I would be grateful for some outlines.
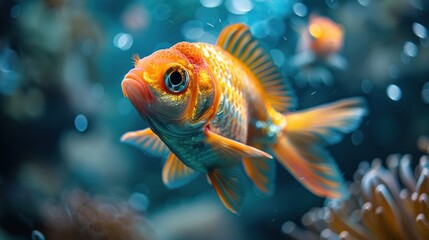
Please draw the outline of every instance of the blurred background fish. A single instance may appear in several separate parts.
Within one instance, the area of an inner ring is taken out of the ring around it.
[[[31,236],[50,239],[57,230],[51,225],[52,219],[64,219],[59,226],[66,226],[72,232],[82,231],[85,236],[105,236],[103,230],[96,234],[100,226],[115,224],[115,232],[127,231],[129,235],[157,239],[286,239],[290,237],[282,232],[282,226],[285,221],[299,222],[302,215],[314,206],[322,206],[324,200],[310,193],[286,171],[277,170],[276,192],[268,199],[256,188],[249,186],[245,208],[240,217],[233,217],[222,205],[205,179],[193,181],[186,187],[170,190],[165,187],[160,174],[164,161],[120,143],[119,139],[124,132],[147,127],[128,99],[124,98],[120,86],[120,79],[132,66],[131,55],[145,56],[181,41],[215,43],[218,35],[225,26],[236,23],[245,23],[256,38],[264,42],[275,64],[285,76],[290,76],[302,109],[351,96],[365,96],[371,114],[361,125],[341,142],[327,149],[334,155],[346,181],[351,181],[360,162],[379,157],[383,159],[391,153],[410,154],[416,159],[421,155],[415,145],[420,136],[428,136],[429,102],[429,32],[429,2],[420,0],[374,1],[370,0],[324,1],[292,0],[284,1],[222,0],[150,1],[74,0],[1,0],[0,8],[0,239],[27,239]],[[299,52],[300,35],[298,30],[308,26],[311,16],[323,16],[343,27],[343,46],[336,54],[347,60],[347,68],[341,71],[328,66],[323,62],[315,62],[313,66],[328,68],[332,80],[330,84],[302,84],[294,78],[292,60]],[[121,220],[106,221],[98,205],[106,206],[110,215],[126,216],[138,225],[147,226],[146,230],[122,227]],[[421,138],[419,149],[427,153],[426,138]],[[97,221],[86,216],[83,212],[97,213]],[[47,216],[48,209],[53,209],[59,214]],[[191,227],[198,223],[198,231]]]
[[[321,83],[328,85],[333,84],[333,75],[329,69],[344,70],[347,66],[347,61],[344,57],[340,55],[340,51],[343,45],[343,38],[344,30],[342,26],[334,22],[329,18],[316,15],[310,15],[308,24],[303,27],[299,30],[300,36],[297,48],[298,53],[291,59],[292,72],[297,85],[302,87],[307,85],[316,86]]]

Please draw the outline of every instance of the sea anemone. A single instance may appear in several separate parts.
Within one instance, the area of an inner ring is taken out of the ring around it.
[[[66,240],[77,239],[101,239],[105,240],[122,239],[137,239],[141,240],[148,239],[153,239],[153,233],[148,223],[142,215],[137,213],[129,206],[127,202],[114,198],[106,198],[99,196],[94,197],[80,190],[63,193],[62,199],[58,202],[44,202],[42,205],[42,212],[44,229],[42,231],[46,239],[62,239]]]
[[[370,165],[367,161],[361,163],[354,175],[354,182],[349,185],[350,198],[346,200],[328,200],[325,207],[312,209],[302,217],[302,223],[306,229],[300,228],[292,222],[283,223],[282,231],[293,239],[424,239],[429,239],[429,158],[426,154],[420,158],[419,162],[413,173],[411,163],[411,156],[395,154],[387,157],[385,168],[380,159],[375,159]]]

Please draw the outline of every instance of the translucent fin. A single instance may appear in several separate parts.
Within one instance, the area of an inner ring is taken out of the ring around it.
[[[212,184],[220,199],[226,208],[235,214],[239,214],[242,208],[244,202],[245,196],[245,190],[244,177],[241,170],[237,169],[230,168],[228,169],[214,169],[208,172],[208,176]]]
[[[172,152],[167,159],[163,168],[162,178],[165,185],[169,188],[177,188],[182,186],[188,183],[197,177],[199,173],[190,168],[184,165]]]
[[[205,131],[207,142],[209,144],[217,151],[222,153],[226,159],[231,159],[235,160],[236,159],[240,160],[243,158],[259,158],[272,159],[271,155],[265,152],[253,147],[233,140],[222,136],[215,133],[206,128]],[[228,161],[223,161],[226,162]]]
[[[243,161],[243,166],[247,175],[252,181],[258,189],[262,192],[267,195],[271,195],[274,191],[274,181],[276,172],[275,171],[275,161],[271,159],[252,159],[244,158]]]
[[[322,146],[335,143],[342,139],[343,135],[352,131],[357,128],[361,121],[363,116],[367,113],[364,100],[360,98],[353,98],[344,100],[338,102],[291,114],[286,117],[287,124],[282,134],[277,141],[272,147],[273,152],[279,161],[305,186],[315,194],[331,198],[343,198],[349,195],[343,183],[343,178],[334,160],[330,155]]]
[[[289,137],[282,137],[271,147],[278,161],[290,171],[294,177],[313,193],[320,196],[332,198],[346,198],[348,195],[347,191],[343,183],[343,178],[331,156],[320,146],[310,144],[312,143],[302,144],[292,143],[289,139]]]
[[[362,98],[349,98],[329,104],[322,105],[320,106],[286,115],[287,123],[286,134],[299,135],[294,138],[307,138],[312,142],[322,144],[333,144],[339,142],[342,138],[344,134],[349,133],[358,127],[362,119],[367,114],[366,101]]]
[[[254,38],[246,25],[240,23],[227,26],[220,34],[217,43],[217,45],[221,47],[233,55],[246,65],[260,82],[266,93],[266,96],[274,108],[278,111],[283,112],[296,106],[296,98],[294,92],[290,83],[284,79],[268,53],[263,48],[259,42]]]
[[[125,133],[121,138],[122,142],[128,143],[142,149],[142,150],[151,155],[159,157],[165,157],[171,152],[168,148],[150,128],[145,128],[147,129],[137,131],[129,132]]]

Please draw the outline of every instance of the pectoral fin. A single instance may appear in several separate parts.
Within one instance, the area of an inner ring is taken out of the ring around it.
[[[163,181],[165,185],[169,188],[177,188],[182,186],[188,183],[194,179],[198,176],[198,172],[184,165],[172,152],[167,159],[164,166],[162,176]]]
[[[207,143],[213,146],[214,149],[219,151],[223,153],[226,159],[259,158],[268,159],[272,159],[271,155],[265,152],[253,147],[233,140],[222,136],[213,132],[208,129],[205,129],[205,134],[207,139]]]
[[[244,177],[242,173],[239,169],[227,168],[229,169],[214,169],[208,172],[208,176],[212,184],[220,199],[226,208],[235,214],[239,214],[242,208],[245,198],[245,194]]]
[[[147,153],[154,156],[161,157],[165,157],[171,152],[168,148],[150,128],[145,128],[147,129],[125,133],[121,138],[121,141],[128,143],[141,149]]]

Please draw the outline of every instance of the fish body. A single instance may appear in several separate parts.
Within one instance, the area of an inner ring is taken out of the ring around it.
[[[348,64],[346,59],[339,53],[343,45],[344,32],[343,27],[339,24],[334,22],[330,18],[316,15],[310,16],[308,24],[300,30],[300,37],[298,43],[297,54],[291,58],[290,62],[291,68],[291,74],[294,75],[295,81],[297,85],[302,87],[308,84],[311,86],[316,87],[321,83],[328,85],[332,85],[334,78],[331,69],[341,70],[345,70]]]
[[[303,30],[301,34],[302,40],[302,44],[301,48],[305,49],[309,49],[319,57],[326,57],[332,54],[334,54],[341,50],[343,43],[343,33],[344,31],[341,25],[338,24],[326,17],[314,15],[310,17],[308,25]]]
[[[213,107],[216,109],[210,119],[204,126],[212,132],[241,143],[247,143],[249,138],[255,143],[267,141],[269,139],[258,138],[254,135],[267,136],[261,132],[263,128],[257,128],[256,124],[273,122],[274,117],[269,115],[277,113],[264,98],[264,93],[259,83],[252,74],[243,67],[241,62],[234,58],[227,52],[217,46],[203,43],[182,43],[179,45],[191,45],[189,47],[200,53],[207,65],[209,72],[213,73],[216,80],[216,87],[218,90],[218,100]],[[162,132],[158,135],[169,147],[183,163],[197,171],[205,172],[209,169],[226,163],[219,163],[223,153],[213,149],[214,147],[207,143],[205,137],[204,130],[202,127],[189,137],[189,136],[182,138],[165,136]],[[233,161],[236,159],[225,159],[222,161]],[[249,136],[249,128],[252,129]]]
[[[283,165],[311,191],[318,195],[334,198],[347,196],[341,175],[332,158],[322,146],[338,142],[342,135],[356,129],[366,112],[364,100],[357,98],[346,99],[332,104],[298,112],[291,111],[296,105],[296,98],[290,84],[282,76],[259,42],[255,40],[246,26],[242,24],[234,24],[227,27],[222,31],[216,45],[201,43],[179,43],[168,49],[158,51],[147,57],[135,60],[135,66],[125,77],[122,83],[123,94],[129,98],[142,117],[148,122],[150,128],[124,134],[122,140],[140,147],[151,153],[158,155],[168,155],[163,171],[163,181],[167,186],[172,188],[184,185],[202,173],[206,174],[221,200],[230,211],[237,213],[241,210],[245,196],[244,176],[241,166],[258,189],[267,194],[272,194],[274,187],[275,165],[274,157]]]

